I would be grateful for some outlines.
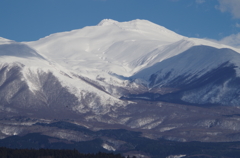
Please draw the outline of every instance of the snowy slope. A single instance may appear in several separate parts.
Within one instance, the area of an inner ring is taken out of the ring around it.
[[[168,74],[167,78],[165,77],[164,82],[169,82],[169,80],[173,80],[175,76],[176,77],[187,74],[189,78],[196,77],[200,77],[206,73],[208,71],[210,71],[217,68],[221,65],[225,63],[229,62],[229,64],[233,64],[237,67],[235,69],[238,77],[240,77],[240,54],[230,49],[226,48],[218,49],[213,47],[201,45],[202,46],[196,46],[192,47],[186,51],[182,52],[182,53],[170,58],[158,63],[139,72],[135,74],[135,75],[131,78],[148,80],[152,74],[157,74],[157,73],[162,76],[158,76],[159,78],[163,78]],[[167,73],[171,72],[171,74]],[[157,78],[154,80],[158,80]]]
[[[125,105],[125,102],[118,99],[108,94],[101,89],[94,86],[79,76],[72,73],[65,68],[56,63],[51,61],[37,53],[37,52],[25,44],[16,42],[1,38],[0,49],[0,90],[1,105],[7,105],[13,108],[21,108],[28,107],[31,109],[38,109],[50,107],[51,108],[57,108],[61,109],[67,106],[74,111],[84,113],[88,111],[92,111],[96,113],[106,113],[112,106]],[[57,105],[60,107],[55,107]]]
[[[150,92],[154,93],[156,91],[162,95],[167,95],[165,99],[170,97],[173,100],[181,100],[192,103],[201,104],[206,104],[211,103],[211,104],[234,105],[239,105],[240,99],[239,87],[240,75],[240,54],[230,49],[226,48],[218,49],[213,47],[207,46],[195,46],[182,53],[171,58],[165,60],[143,70],[137,73],[130,78],[139,84],[143,84],[148,88]],[[159,98],[154,97],[157,99],[164,98],[164,96],[160,96]],[[141,95],[141,97],[145,97],[148,95]]]

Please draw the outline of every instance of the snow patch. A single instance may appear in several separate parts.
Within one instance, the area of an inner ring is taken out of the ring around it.
[[[115,151],[117,150],[113,147],[105,143],[101,145],[103,146],[102,147],[107,150],[110,151]]]
[[[4,126],[4,127],[0,129],[0,131],[4,134],[9,136],[16,135],[20,134],[22,130],[19,128],[18,127]]]
[[[164,127],[162,128],[158,131],[163,132],[168,131],[176,128],[177,127]]]
[[[188,156],[186,155],[171,155],[167,157],[165,158],[182,158]]]

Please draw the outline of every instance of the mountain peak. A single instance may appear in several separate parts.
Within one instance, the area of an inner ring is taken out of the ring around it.
[[[142,19],[137,19],[129,21],[124,22],[120,22],[110,19],[105,19],[101,21],[97,26],[112,26],[120,28],[122,30],[135,31],[133,32],[145,33],[152,34],[149,36],[153,36],[158,35],[158,37],[171,38],[176,39],[182,38],[182,36],[160,25],[154,23],[150,21]]]
[[[97,25],[100,26],[104,26],[113,24],[118,23],[118,21],[110,19],[104,19]]]
[[[161,26],[147,20],[141,19],[137,19],[129,21],[121,22],[115,21],[117,20],[109,19],[103,19],[102,22],[101,20],[97,26],[106,26],[114,24],[122,28],[128,28],[137,29],[145,27],[157,27],[162,29],[167,30],[165,27]]]

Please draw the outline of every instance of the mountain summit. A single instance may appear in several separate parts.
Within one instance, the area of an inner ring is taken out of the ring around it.
[[[99,69],[99,71],[113,72],[125,76],[130,76],[141,69],[149,65],[151,65],[163,59],[162,58],[171,56],[169,51],[167,55],[166,53],[162,51],[172,44],[176,42],[186,43],[187,46],[183,46],[174,53],[187,49],[189,44],[185,41],[183,37],[163,27],[157,25],[146,20],[135,20],[128,22],[119,22],[111,20],[103,20],[96,26],[86,27],[82,29],[68,32],[53,34],[34,42],[26,43],[31,47],[32,47],[40,53],[49,58],[56,61],[69,68],[79,71],[83,71],[82,67],[84,67],[90,71],[94,69]],[[160,53],[158,52],[163,52],[164,54]]]
[[[103,26],[115,24],[120,23],[118,21],[110,19],[104,19],[100,22],[99,22],[98,26]]]

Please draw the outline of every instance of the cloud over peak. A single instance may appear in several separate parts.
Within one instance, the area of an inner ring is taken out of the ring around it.
[[[218,0],[219,2],[219,6],[217,6],[217,10],[218,9],[222,12],[230,12],[232,14],[233,18],[240,19],[240,0]]]
[[[224,38],[220,40],[220,43],[228,45],[235,47],[240,48],[240,33],[236,34],[233,34]]]
[[[201,4],[205,2],[205,0],[196,0],[196,3]]]

